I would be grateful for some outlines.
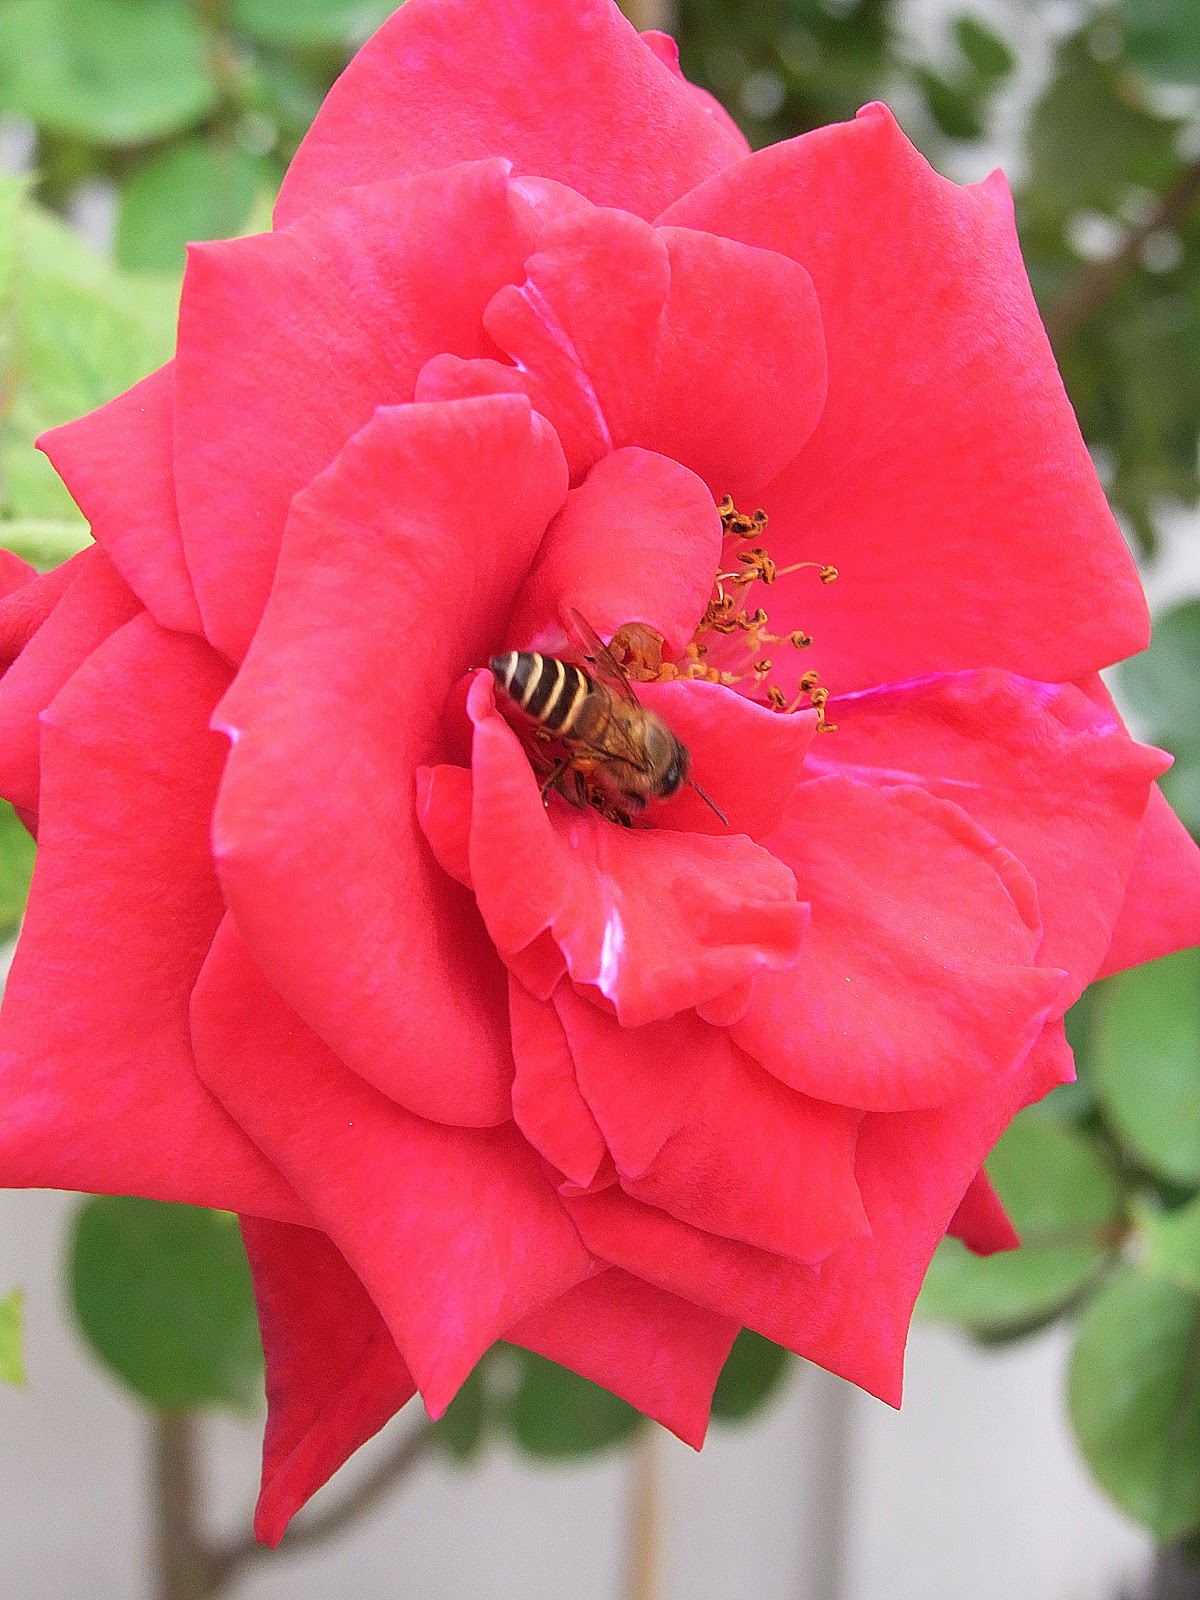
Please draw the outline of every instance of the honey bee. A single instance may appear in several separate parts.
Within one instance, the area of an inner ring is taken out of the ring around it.
[[[536,738],[546,747],[557,747],[557,756],[530,753],[536,769],[546,768],[542,789],[543,799],[553,787],[574,804],[593,806],[610,819],[629,827],[651,800],[669,799],[688,782],[727,825],[725,816],[689,777],[690,752],[659,716],[639,703],[627,676],[611,652],[583,617],[573,610],[567,614],[586,666],[532,651],[512,651],[491,658],[489,668],[505,695],[536,725]]]

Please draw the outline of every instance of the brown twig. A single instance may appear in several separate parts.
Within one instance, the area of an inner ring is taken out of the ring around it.
[[[1046,311],[1044,321],[1052,345],[1058,350],[1103,307],[1137,266],[1141,252],[1148,239],[1160,231],[1177,227],[1187,219],[1200,198],[1200,160],[1185,168],[1163,196],[1147,220],[1131,231],[1115,255],[1080,269]]]
[[[629,19],[640,32],[649,29],[671,32],[674,19],[674,7],[671,0],[622,0],[622,8]]]
[[[216,1600],[248,1566],[272,1554],[248,1533],[224,1545],[211,1545],[198,1528],[199,1468],[197,1420],[193,1414],[159,1416],[154,1423],[153,1476],[155,1523],[156,1600]],[[285,1535],[280,1550],[295,1552],[320,1544],[355,1523],[381,1502],[430,1452],[436,1437],[435,1423],[426,1422],[400,1439],[390,1454],[338,1503],[301,1521]]]

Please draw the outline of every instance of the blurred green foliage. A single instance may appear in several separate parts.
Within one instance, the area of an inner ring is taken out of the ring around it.
[[[913,138],[943,170],[978,175],[997,137],[1013,152],[1017,215],[1026,260],[1079,420],[1118,513],[1146,552],[1154,550],[1163,514],[1200,496],[1200,21],[1193,0],[1131,0],[1057,8],[1057,31],[1045,31],[1049,9],[1014,0],[979,15],[966,0],[938,35],[917,35],[905,0],[678,0],[682,66],[727,105],[756,146],[852,114],[866,99],[887,97]],[[336,74],[390,7],[389,0],[0,0],[0,151],[30,142],[29,177],[0,177],[0,542],[47,569],[87,542],[86,527],[32,440],[115,394],[168,355],[185,242],[266,226],[280,176]],[[1193,952],[1095,986],[1067,1019],[1081,1081],[1021,1115],[992,1155],[988,1170],[1025,1239],[1020,1251],[980,1261],[949,1240],[935,1259],[921,1307],[990,1343],[1019,1338],[1064,1315],[1078,1316],[1069,1403],[1081,1446],[1097,1478],[1123,1507],[1163,1540],[1200,1532],[1200,958]],[[151,1406],[248,1405],[258,1393],[260,1362],[245,1263],[227,1217],[107,1198],[84,1204],[69,1270],[78,1321],[96,1351]],[[463,1459],[500,1433],[534,1455],[557,1459],[617,1444],[642,1423],[627,1404],[539,1358],[504,1347],[483,1361],[439,1425],[441,1444]],[[1151,651],[1124,670],[1120,686],[1145,731],[1179,758],[1164,785],[1185,822],[1200,830],[1200,601],[1161,619]],[[790,1360],[768,1341],[743,1333],[716,1388],[716,1417],[751,1417],[777,1392]],[[0,933],[18,923],[34,849],[10,808],[0,811]],[[65,222],[92,194],[110,206],[114,260],[84,246]],[[20,1378],[19,1296],[0,1301],[0,1378]],[[1026,52],[1031,17],[1045,35],[1041,59]]]

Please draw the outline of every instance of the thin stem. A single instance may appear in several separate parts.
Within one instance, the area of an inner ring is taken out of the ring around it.
[[[217,1593],[220,1583],[212,1554],[207,1548],[197,1525],[198,1487],[198,1454],[195,1416],[189,1413],[159,1414],[152,1420],[151,1477],[152,1504],[155,1510],[153,1536],[154,1592],[158,1600],[207,1600]]]
[[[436,1440],[436,1425],[430,1421],[405,1435],[387,1457],[354,1489],[335,1505],[312,1515],[289,1530],[281,1544],[281,1550],[294,1553],[322,1543],[356,1523],[379,1504],[430,1452]],[[270,1553],[249,1534],[212,1553],[218,1584],[213,1594],[221,1592],[245,1567]]]
[[[1142,249],[1148,239],[1160,230],[1176,228],[1185,222],[1200,198],[1200,160],[1186,167],[1172,186],[1167,190],[1146,222],[1130,232],[1119,251],[1108,259],[1084,267],[1073,277],[1045,313],[1045,325],[1053,346],[1058,350],[1097,314],[1137,267]]]
[[[627,1579],[626,1600],[660,1600],[663,1590],[663,1502],[661,1478],[661,1445],[659,1428],[652,1424],[642,1427],[635,1442],[628,1522]]]

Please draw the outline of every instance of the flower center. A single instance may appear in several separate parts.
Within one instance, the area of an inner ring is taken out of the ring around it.
[[[750,610],[746,603],[749,588],[757,582],[769,587],[779,579],[805,569],[814,570],[824,586],[837,580],[838,568],[813,561],[797,562],[780,569],[761,541],[769,519],[762,508],[748,515],[739,512],[727,494],[718,507],[726,540],[710,600],[680,663],[663,661],[661,636],[644,624],[632,623],[619,630],[609,645],[612,652],[630,680],[643,682],[678,678],[701,679],[730,686],[748,684],[748,696],[786,715],[808,707],[817,710],[819,732],[836,732],[836,725],[826,720],[825,709],[830,693],[812,669],[799,675],[792,698],[775,683],[767,685],[763,699],[758,694],[776,666],[769,647],[782,645],[800,652],[813,644],[813,636],[800,628],[783,635],[770,631],[768,611],[760,605]],[[740,635],[737,647],[720,649],[723,667],[708,659],[714,643]]]

